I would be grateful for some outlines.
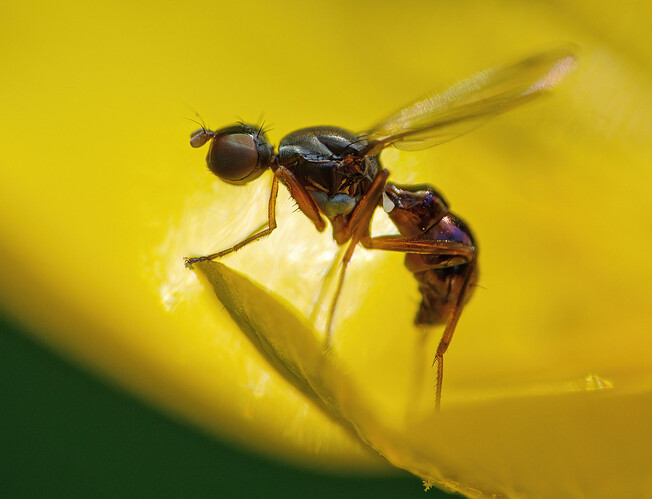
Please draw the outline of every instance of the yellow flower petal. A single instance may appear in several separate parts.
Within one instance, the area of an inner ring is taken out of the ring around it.
[[[347,5],[264,2],[172,6],[96,5],[82,11],[75,3],[11,4],[4,13],[0,139],[3,175],[0,185],[0,299],[3,307],[48,342],[147,397],[208,428],[279,455],[324,466],[379,467],[383,463],[270,366],[191,271],[183,268],[181,257],[230,246],[264,221],[268,177],[242,189],[212,179],[203,167],[203,154],[188,147],[190,104],[214,127],[242,118],[254,122],[264,110],[275,142],[295,128],[324,122],[360,130],[420,95],[475,72],[568,39],[581,47],[579,68],[550,99],[501,119],[465,138],[419,154],[388,151],[383,160],[397,182],[433,182],[473,228],[481,249],[481,285],[464,313],[447,359],[441,424],[430,425],[427,402],[417,404],[426,421],[406,434],[406,449],[431,439],[424,461],[437,463],[438,475],[406,462],[402,451],[386,457],[420,475],[485,491],[540,495],[649,495],[649,427],[652,351],[650,338],[652,174],[649,29],[650,7],[581,2],[560,6],[502,3],[382,5],[371,1]],[[394,426],[403,420],[408,394],[403,390],[415,369],[428,367],[437,331],[425,350],[415,353],[416,332],[411,322],[418,300],[415,283],[397,255],[375,253],[356,250],[336,320],[335,354],[375,408]],[[328,234],[320,234],[283,199],[279,207],[279,230],[224,262],[288,299],[301,314],[308,314],[328,263],[336,251]],[[389,223],[379,214],[374,229],[389,230]],[[406,366],[401,373],[387,368],[388,363]]]

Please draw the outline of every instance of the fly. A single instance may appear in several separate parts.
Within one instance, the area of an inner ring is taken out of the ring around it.
[[[369,249],[404,252],[406,256],[405,264],[418,281],[422,301],[414,321],[418,325],[446,324],[433,361],[437,366],[435,402],[439,410],[443,378],[443,357],[449,345],[464,306],[471,294],[478,277],[477,248],[469,227],[449,210],[441,195],[431,185],[401,186],[387,182],[390,174],[380,163],[379,154],[390,145],[405,150],[425,149],[465,134],[496,116],[523,105],[549,92],[575,67],[575,58],[569,50],[557,49],[540,53],[513,64],[482,71],[441,93],[428,95],[401,109],[366,132],[354,133],[338,127],[324,126],[304,128],[285,135],[276,151],[261,128],[241,123],[212,131],[203,127],[191,134],[190,146],[197,148],[210,143],[206,161],[211,172],[227,183],[243,185],[257,178],[268,169],[273,172],[266,227],[227,249],[204,256],[184,258],[189,269],[194,263],[220,258],[270,234],[277,227],[275,211],[279,182],[285,186],[301,211],[321,233],[326,227],[325,217],[330,221],[335,242],[347,246],[341,261],[336,289],[329,310],[325,339],[326,349],[331,345],[333,318],[348,264],[358,243]],[[383,207],[398,230],[399,235],[371,236],[370,225],[377,206]]]

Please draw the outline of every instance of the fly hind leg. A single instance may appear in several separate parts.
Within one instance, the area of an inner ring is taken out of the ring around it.
[[[475,248],[467,244],[448,240],[438,240],[425,237],[386,236],[372,237],[362,238],[362,244],[367,248],[415,254],[440,256],[442,258],[435,264],[426,264],[425,270],[433,270],[465,265],[461,278],[461,284],[455,292],[455,297],[453,305],[448,315],[444,332],[438,346],[433,363],[437,365],[435,400],[436,409],[440,410],[443,381],[443,357],[450,344],[475,274],[476,262]]]
[[[449,315],[447,320],[445,329],[438,345],[434,360],[433,365],[437,364],[436,385],[436,397],[435,402],[436,406],[436,410],[440,411],[443,380],[443,357],[449,346],[469,292],[472,282],[472,277],[474,273],[476,265],[476,260],[474,259],[467,264],[463,275],[462,282],[457,298]]]

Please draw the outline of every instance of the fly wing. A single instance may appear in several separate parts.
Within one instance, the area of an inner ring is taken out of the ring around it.
[[[526,103],[547,93],[561,81],[577,64],[571,49],[562,48],[539,53],[512,65],[488,69],[460,82],[443,92],[425,96],[376,125],[364,137],[369,143],[368,154],[376,154],[386,147],[393,145],[399,149],[410,150],[424,149],[445,142],[470,131],[494,117]]]

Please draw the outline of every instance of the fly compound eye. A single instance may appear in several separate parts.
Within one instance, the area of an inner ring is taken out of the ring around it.
[[[229,183],[242,184],[259,177],[266,165],[261,165],[258,147],[253,135],[241,133],[230,134],[215,135],[212,139],[207,157],[207,164],[212,173]]]
[[[210,146],[206,159],[209,170],[225,182],[238,185],[242,185],[259,177],[266,169],[271,167],[274,161],[274,148],[268,142],[262,129],[242,123],[238,123],[215,131],[209,130],[203,127],[191,133],[190,138],[190,146],[198,148],[209,142]]]

